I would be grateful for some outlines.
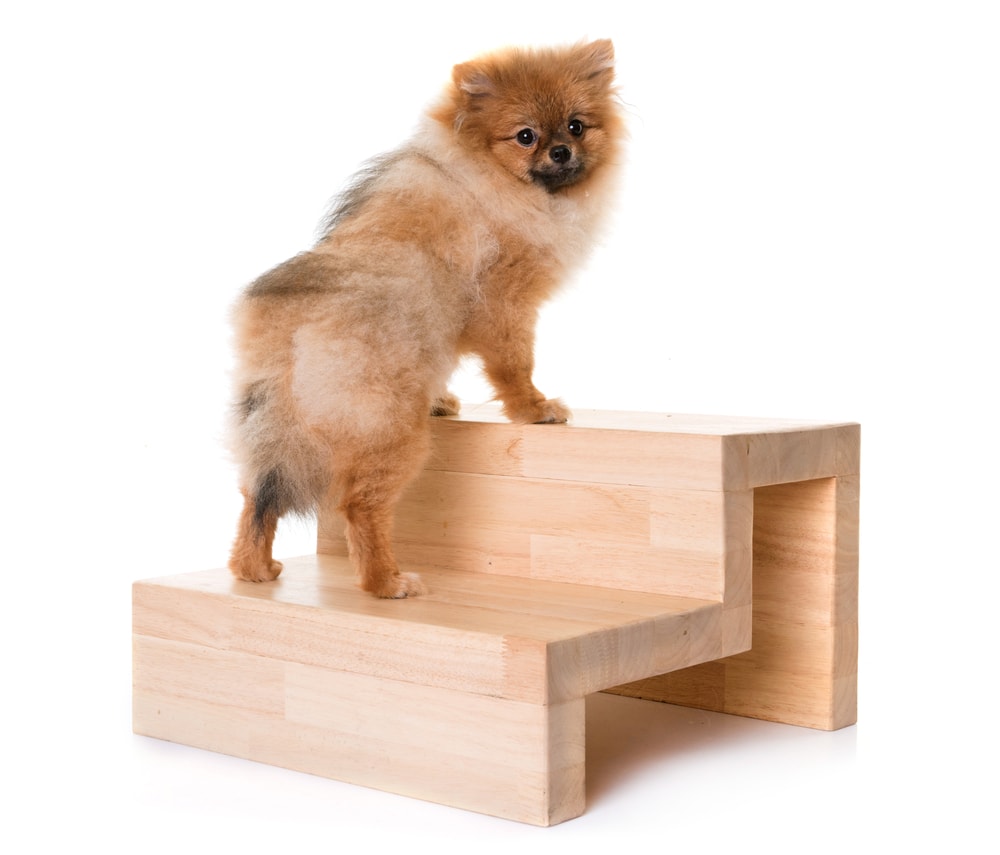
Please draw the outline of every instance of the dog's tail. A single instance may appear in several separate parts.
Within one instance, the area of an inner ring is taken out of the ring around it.
[[[229,563],[230,569],[239,578],[255,581],[264,581],[276,578],[282,566],[271,558],[271,548],[278,520],[289,514],[308,514],[314,511],[326,488],[326,481],[317,474],[324,470],[319,453],[287,407],[282,406],[275,386],[263,379],[243,386],[234,408],[231,429],[231,445],[239,466],[244,505]]]

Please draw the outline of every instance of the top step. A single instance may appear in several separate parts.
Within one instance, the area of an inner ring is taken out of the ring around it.
[[[494,405],[469,406],[460,416],[432,419],[437,442],[428,469],[498,475],[508,475],[683,489],[740,491],[757,487],[858,473],[859,426],[853,423],[833,423],[767,418],[576,410],[569,425],[511,425]]]
[[[728,610],[749,609],[754,490],[760,487],[842,476],[858,472],[859,426],[770,419],[579,411],[569,425],[518,425],[507,422],[496,407],[479,406],[458,417],[430,419],[434,448],[423,472],[407,490],[397,510],[394,544],[399,563],[412,568],[480,572],[722,601]],[[319,511],[318,553],[347,555],[343,521],[333,504]]]

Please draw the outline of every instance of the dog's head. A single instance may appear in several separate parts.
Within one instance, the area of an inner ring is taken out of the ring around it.
[[[445,102],[432,116],[450,125],[464,146],[483,151],[519,181],[535,184],[553,193],[585,181],[612,157],[621,134],[621,122],[614,85],[614,53],[611,41],[605,40],[563,48],[530,50],[516,49],[493,54],[454,67],[451,87]]]

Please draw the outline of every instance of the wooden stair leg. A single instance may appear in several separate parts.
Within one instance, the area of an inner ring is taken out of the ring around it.
[[[750,651],[616,688],[614,693],[833,731],[857,722],[858,558],[859,479],[853,475],[756,488],[754,496],[752,647]]]
[[[285,714],[298,748],[294,761],[301,770],[407,796],[540,826],[552,825],[580,815],[585,808],[585,714],[583,698],[549,706],[300,665],[289,673]],[[272,757],[259,755],[253,759],[289,766],[288,739],[275,743]]]

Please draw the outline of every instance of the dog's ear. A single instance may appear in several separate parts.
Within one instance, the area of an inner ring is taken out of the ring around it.
[[[451,99],[451,109],[452,125],[456,131],[460,131],[485,109],[487,104],[497,94],[497,85],[492,66],[486,62],[473,60],[454,66],[452,73],[453,93]]]
[[[582,75],[588,79],[595,80],[610,86],[613,79],[615,58],[613,43],[608,39],[603,39],[580,45],[577,49]]]
[[[495,94],[495,84],[485,67],[477,62],[466,62],[454,66],[452,73],[452,80],[459,91],[471,97],[481,97]]]

